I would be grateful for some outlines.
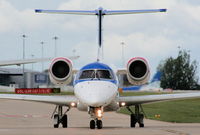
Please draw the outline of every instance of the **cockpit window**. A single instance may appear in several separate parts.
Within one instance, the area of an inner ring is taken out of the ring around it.
[[[96,77],[99,78],[108,79],[112,79],[112,77],[109,71],[107,70],[97,70],[96,73]]]
[[[113,77],[109,70],[85,70],[84,72],[83,70],[79,78],[80,79],[91,79],[89,78],[94,79],[113,79]]]
[[[82,72],[79,78],[80,79],[93,78],[95,78],[95,70],[86,70]]]

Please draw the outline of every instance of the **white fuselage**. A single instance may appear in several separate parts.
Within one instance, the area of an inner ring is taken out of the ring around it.
[[[81,69],[79,71],[76,75],[74,82],[74,92],[80,104],[78,105],[82,105],[86,107],[104,107],[111,104],[115,99],[118,93],[118,81],[116,76],[113,71],[108,65],[98,62],[93,62],[95,63],[91,63],[85,66]]]
[[[76,97],[78,98],[79,102],[80,102],[87,106],[96,107],[103,107],[111,103],[117,95],[118,91],[118,84],[113,83],[109,81],[96,80],[92,80],[90,81],[85,81],[77,83],[74,87],[74,92]]]

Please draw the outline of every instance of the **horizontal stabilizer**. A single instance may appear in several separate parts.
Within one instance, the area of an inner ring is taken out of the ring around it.
[[[85,15],[99,15],[99,12],[101,9],[102,15],[113,15],[128,14],[133,14],[148,13],[166,12],[168,10],[166,9],[155,9],[139,10],[104,10],[101,8],[97,9],[99,10],[85,10],[87,11],[83,10],[50,10],[36,9],[35,12],[38,13],[45,13],[60,14],[70,14]]]
[[[70,14],[85,15],[96,15],[97,13],[98,12],[94,10],[92,11],[75,10],[50,10],[36,9],[35,12],[38,13],[45,13],[60,14]]]
[[[106,15],[112,15],[127,14],[133,14],[148,13],[154,13],[161,12],[165,12],[168,10],[166,9],[151,9],[147,10],[114,10],[108,11],[110,10],[105,10],[104,13]]]

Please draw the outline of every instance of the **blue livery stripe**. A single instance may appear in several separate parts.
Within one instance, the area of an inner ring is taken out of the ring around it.
[[[43,11],[40,9],[35,9],[36,14],[37,13],[41,13]]]
[[[166,12],[168,10],[166,9],[160,9],[160,12]]]
[[[96,62],[89,64],[83,67],[81,70],[85,70],[96,69],[108,70],[112,71],[112,69],[107,65],[102,63]]]
[[[89,81],[101,81],[110,82],[114,84],[117,84],[117,81],[115,80],[107,80],[103,79],[99,80],[95,79],[93,80],[89,79],[91,80],[85,79],[87,80],[76,80],[74,81],[74,85],[75,85],[82,82]]]

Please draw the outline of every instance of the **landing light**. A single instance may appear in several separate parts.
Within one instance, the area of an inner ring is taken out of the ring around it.
[[[127,104],[125,102],[121,102],[121,106],[123,107]]]
[[[103,117],[102,116],[102,110],[100,109],[99,108],[96,112],[96,116],[99,118]]]
[[[76,103],[72,102],[71,105],[71,107],[75,107],[76,105]]]

